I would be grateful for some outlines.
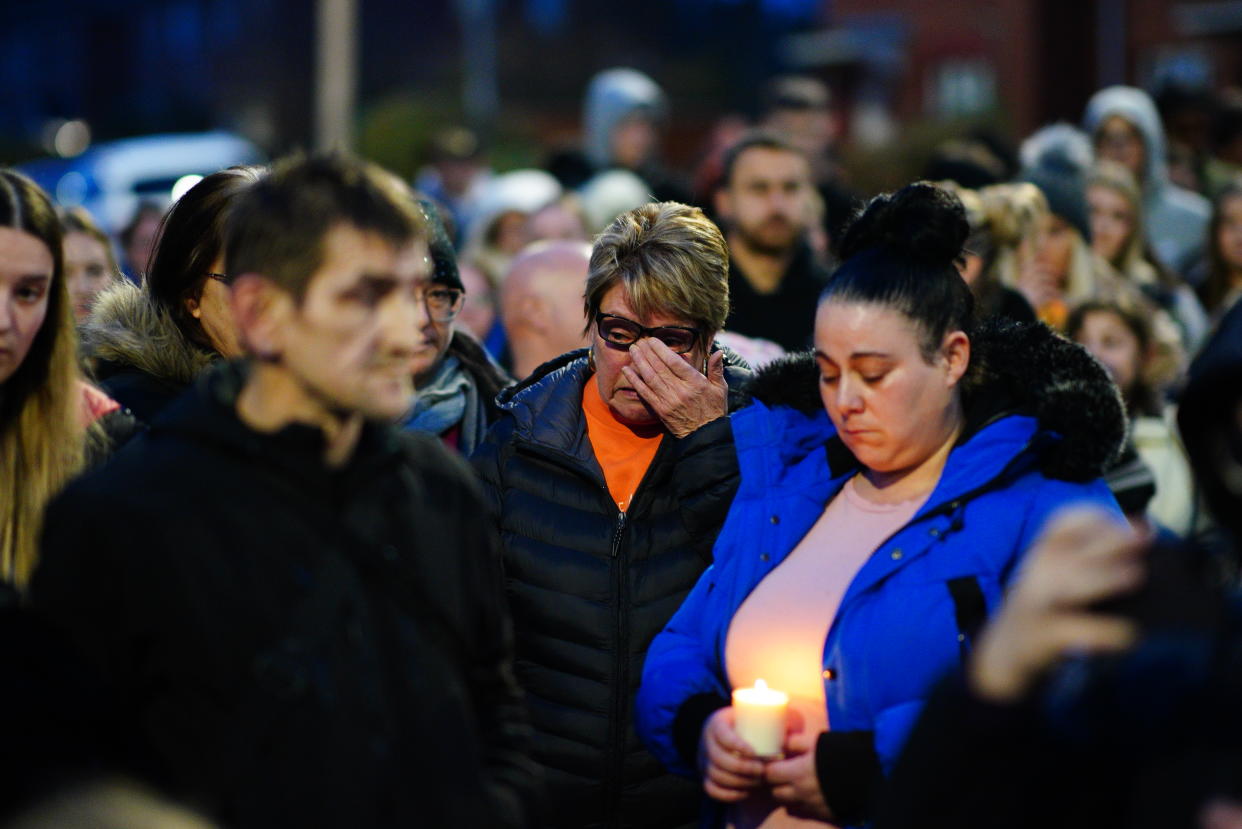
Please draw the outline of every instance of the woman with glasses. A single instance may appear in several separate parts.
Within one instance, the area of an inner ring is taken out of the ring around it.
[[[241,353],[229,306],[229,276],[224,273],[223,238],[229,209],[239,193],[263,174],[256,167],[233,167],[207,176],[178,199],[164,219],[143,285],[139,288],[122,279],[98,295],[82,334],[85,351],[104,390],[147,423],[185,389],[203,369],[218,359],[236,357]]]
[[[640,735],[670,769],[697,780],[720,807],[715,825],[774,828],[861,824],[871,817],[872,797],[937,679],[958,667],[980,626],[1048,517],[1066,504],[1085,500],[1122,519],[1099,473],[1124,438],[1123,410],[1115,388],[1090,355],[1037,324],[973,325],[973,296],[955,266],[970,230],[961,203],[947,192],[924,183],[874,198],[840,241],[841,264],[817,304],[813,354],[797,355],[761,371],[750,388],[756,401],[732,416],[741,480],[708,570],[650,648],[636,707]],[[790,695],[784,739],[759,754],[738,732],[729,692],[760,682]]]
[[[651,203],[621,215],[595,241],[586,285],[585,308],[591,346],[553,359],[498,398],[502,415],[473,459],[484,480],[502,536],[505,577],[516,636],[518,680],[526,690],[536,734],[534,755],[544,768],[549,808],[543,818],[546,826],[675,827],[695,824],[699,795],[694,783],[669,776],[636,739],[631,711],[645,649],[710,561],[710,549],[736,487],[737,468],[728,413],[732,393],[749,372],[713,342],[728,313],[728,252],[720,231],[697,209],[674,203]]]
[[[511,380],[469,333],[453,326],[465,303],[465,290],[458,268],[454,249],[435,207],[425,200],[422,204],[428,223],[433,273],[419,288],[422,298],[413,366],[415,393],[410,410],[403,422],[405,428],[438,435],[445,444],[466,456],[473,452],[499,414],[494,398]]]

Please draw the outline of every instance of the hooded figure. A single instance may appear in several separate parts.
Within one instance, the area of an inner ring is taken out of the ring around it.
[[[595,75],[589,83],[584,103],[583,120],[583,149],[588,166],[598,174],[613,168],[628,169],[648,183],[653,200],[689,203],[691,199],[686,187],[673,178],[662,168],[659,158],[659,129],[667,116],[668,106],[664,92],[650,77],[634,69],[612,68]]]
[[[1095,138],[1098,152],[1101,128],[1111,116],[1118,116],[1138,131],[1144,143],[1143,168],[1136,173],[1144,193],[1145,228],[1153,249],[1161,261],[1184,275],[1202,256],[1206,229],[1210,213],[1208,202],[1200,195],[1172,184],[1168,178],[1164,130],[1153,102],[1146,92],[1133,87],[1113,86],[1097,92],[1089,101],[1083,120],[1083,128]]]

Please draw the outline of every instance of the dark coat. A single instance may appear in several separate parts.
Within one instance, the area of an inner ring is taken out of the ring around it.
[[[811,344],[818,301],[829,277],[829,271],[816,261],[810,247],[800,242],[776,290],[770,293],[759,293],[753,288],[735,259],[730,261],[729,282],[731,312],[725,327],[731,332],[775,342],[789,352],[808,348]]]
[[[218,359],[218,355],[191,342],[168,313],[154,303],[149,294],[125,279],[111,286],[96,298],[91,316],[81,331],[83,353],[98,385],[140,421],[149,424],[163,409],[188,388],[200,373]]]
[[[48,509],[40,568],[31,588],[33,606],[68,630],[125,701],[128,722],[146,739],[165,784],[231,826],[523,826],[532,821],[535,768],[526,759],[528,727],[513,676],[495,536],[481,516],[485,507],[468,467],[429,436],[399,435],[387,426],[367,425],[351,459],[339,470],[324,466],[322,432],[295,424],[270,435],[253,432],[236,417],[235,402],[245,371],[223,364],[103,468],[71,485]]]
[[[583,349],[552,360],[498,398],[504,414],[473,458],[491,497],[503,540],[506,584],[515,621],[518,679],[527,692],[536,733],[535,756],[545,769],[552,825],[661,827],[694,824],[699,796],[696,784],[668,775],[639,742],[634,732],[632,706],[646,649],[710,561],[710,551],[738,483],[730,420],[721,417],[681,440],[666,435],[627,512],[619,514],[591,448],[581,404],[583,387],[592,377]],[[736,389],[749,374],[733,356],[726,355],[726,381]]]

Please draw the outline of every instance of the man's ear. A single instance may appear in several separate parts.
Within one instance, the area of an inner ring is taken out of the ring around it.
[[[715,190],[714,197],[714,205],[716,214],[726,220],[732,218],[732,202],[731,195],[727,187],[721,185]]]
[[[231,306],[240,339],[247,354],[263,361],[276,361],[283,354],[286,323],[293,308],[292,297],[287,292],[265,277],[254,272],[237,276],[231,287]]]

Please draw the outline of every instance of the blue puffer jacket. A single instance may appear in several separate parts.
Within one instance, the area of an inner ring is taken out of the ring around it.
[[[831,809],[844,820],[866,817],[867,792],[880,769],[889,769],[937,678],[958,666],[982,620],[995,608],[1017,564],[1055,510],[1083,501],[1120,514],[1106,485],[1096,477],[1125,434],[1123,416],[1116,393],[1098,365],[1077,348],[1037,326],[1024,326],[993,337],[976,337],[975,352],[995,372],[1011,359],[1019,374],[984,382],[968,394],[966,435],[952,451],[935,490],[912,520],[882,544],[854,577],[831,624],[823,653],[823,675],[831,729],[817,747],[817,763]],[[638,732],[656,756],[675,772],[693,776],[694,751],[705,717],[729,700],[723,658],[729,622],[753,588],[794,549],[858,466],[837,436],[815,393],[816,367],[807,356],[760,374],[755,385],[776,391],[769,398],[788,397],[791,387],[803,396],[793,406],[760,398],[732,417],[742,482],[714,550],[714,561],[649,650],[637,703]],[[1046,374],[1039,371],[1040,356],[1054,358]],[[1012,347],[998,351],[987,346],[1010,339]],[[1016,365],[1030,356],[1034,364]]]

